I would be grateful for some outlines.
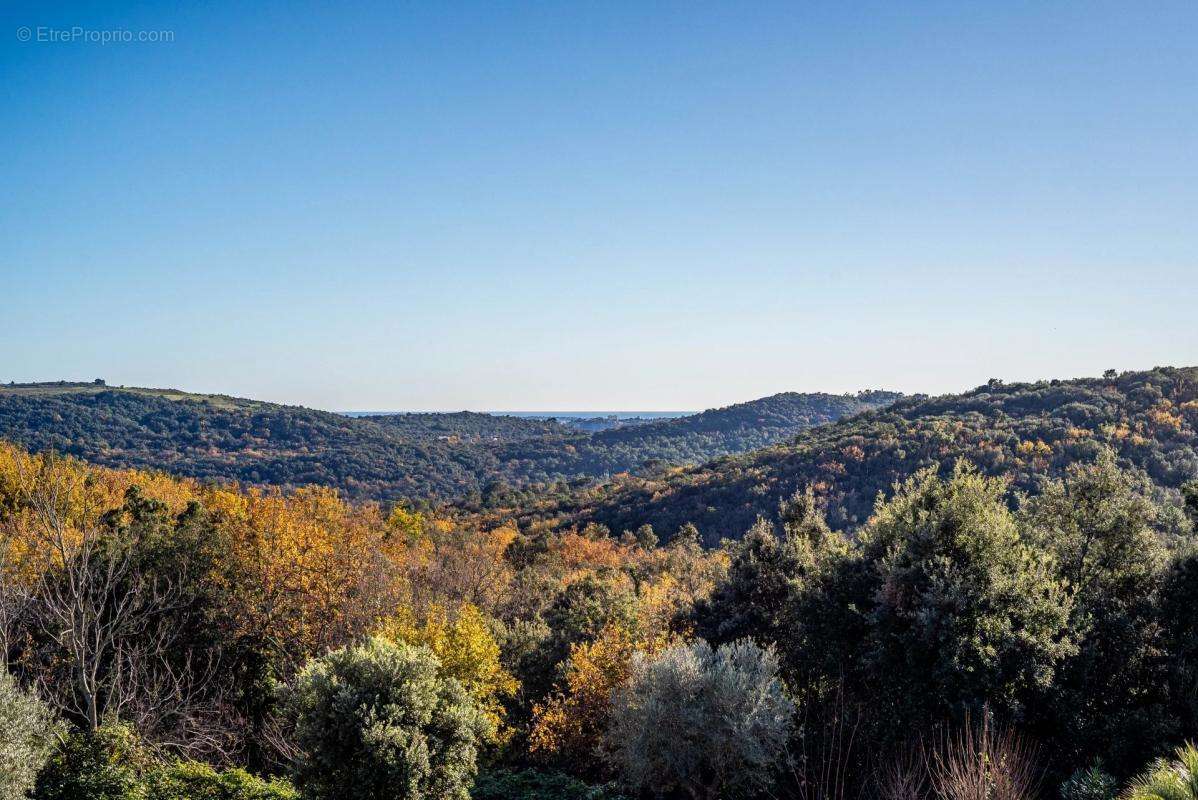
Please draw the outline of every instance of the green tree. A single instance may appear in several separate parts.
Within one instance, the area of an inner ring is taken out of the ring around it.
[[[778,514],[783,534],[779,537],[774,526],[760,517],[746,535],[733,546],[731,563],[726,577],[707,600],[701,600],[696,607],[696,623],[699,634],[715,645],[748,636],[762,644],[776,644],[785,652],[796,653],[801,647],[796,640],[796,634],[804,622],[815,622],[803,614],[796,614],[797,597],[814,588],[818,575],[828,570],[836,560],[849,552],[848,543],[842,535],[831,531],[819,510],[812,490],[808,487],[780,503]]]
[[[658,542],[658,538],[651,524],[646,523],[639,526],[636,530],[634,536],[637,545],[643,549],[651,549],[656,546]]]
[[[962,461],[947,480],[939,478],[933,469],[922,471],[901,484],[890,502],[880,502],[864,536],[864,554],[875,584],[874,605],[867,614],[864,665],[869,695],[879,714],[900,733],[909,725],[941,722],[946,716],[968,709],[980,710],[986,704],[1018,720],[1031,702],[1046,696],[1058,665],[1076,650],[1067,637],[1071,599],[1053,573],[1049,558],[1023,540],[1015,520],[1003,501],[1005,486],[1002,480],[986,478]]]
[[[499,769],[481,773],[471,793],[471,800],[627,800],[611,786],[591,786],[563,773]]]
[[[1191,521],[1196,531],[1198,531],[1198,478],[1185,483],[1181,488],[1184,510]]]
[[[0,666],[0,800],[22,800],[33,786],[39,772],[53,751],[59,724],[51,710],[34,692],[22,690],[8,671]]]
[[[1165,630],[1169,660],[1169,683],[1173,713],[1181,721],[1183,730],[1192,731],[1198,729],[1198,616],[1194,612],[1195,600],[1198,596],[1198,546],[1192,546],[1177,555],[1171,563],[1163,583],[1160,611],[1160,618]]]
[[[731,561],[726,579],[717,586],[710,598],[700,599],[695,608],[696,633],[716,645],[747,637],[763,645],[775,643],[784,632],[782,621],[801,569],[799,554],[789,538],[781,539],[767,520],[761,517],[733,548]]]
[[[777,676],[778,664],[773,651],[745,640],[713,648],[701,639],[692,644],[672,646],[653,658],[635,655],[629,684],[616,692],[606,738],[606,755],[629,784],[658,793],[683,791],[696,800],[713,800],[754,794],[771,786],[796,711]]]
[[[396,643],[376,636],[359,645],[338,649],[308,663],[284,695],[284,705],[294,726],[294,742],[302,754],[294,768],[294,778],[303,796],[315,800],[380,800],[400,797],[410,800],[465,800],[476,771],[477,748],[492,734],[491,726],[456,679],[440,677],[438,659],[426,648]]]
[[[533,697],[543,695],[551,689],[557,668],[569,657],[572,646],[593,642],[608,625],[626,628],[631,626],[635,617],[634,599],[627,585],[615,574],[589,575],[570,584],[558,594],[543,616],[550,633],[539,644],[535,652],[525,659],[518,676],[526,693]]]
[[[1079,649],[1060,665],[1055,681],[1052,728],[1047,736],[1069,764],[1080,765],[1101,757],[1117,774],[1125,775],[1155,753],[1152,748],[1176,735],[1176,726],[1168,710],[1168,669],[1165,636],[1157,611],[1165,557],[1155,525],[1160,513],[1142,487],[1116,466],[1113,455],[1106,451],[1095,463],[1071,467],[1065,480],[1049,482],[1041,493],[1026,504],[1022,517],[1029,534],[1051,553],[1072,600],[1069,626]]]

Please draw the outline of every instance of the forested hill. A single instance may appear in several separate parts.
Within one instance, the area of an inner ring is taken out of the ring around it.
[[[409,441],[447,441],[465,443],[514,442],[543,437],[568,436],[574,434],[573,430],[555,420],[546,420],[463,411],[450,413],[403,413],[362,416],[357,418],[377,423]]]
[[[552,480],[554,475],[611,475],[635,470],[644,466],[696,464],[715,457],[744,452],[784,440],[803,430],[889,404],[901,397],[898,393],[873,390],[851,395],[785,393],[688,416],[602,431],[586,436],[575,437],[565,442],[549,438],[527,441],[502,448],[501,459],[508,463],[530,462],[535,465],[532,477],[543,482]]]
[[[1198,474],[1198,368],[1159,368],[1097,378],[1004,385],[997,381],[959,395],[908,398],[878,410],[805,431],[786,443],[651,477],[627,477],[528,513],[570,525],[596,521],[616,531],[632,530],[647,522],[666,537],[687,521],[696,525],[709,543],[742,534],[759,515],[774,516],[780,500],[802,486],[813,485],[834,528],[852,528],[866,520],[879,492],[889,492],[894,482],[928,465],[945,467],[964,457],[989,473],[1009,476],[1016,488],[1033,491],[1048,478],[1061,475],[1069,464],[1094,459],[1103,448],[1113,448],[1123,465],[1138,468],[1163,488],[1175,488]]]
[[[415,414],[354,418],[333,413],[216,395],[195,395],[174,390],[106,387],[103,383],[63,383],[0,385],[0,437],[37,451],[53,449],[105,466],[155,468],[189,476],[288,486],[320,484],[338,487],[355,499],[425,499],[506,502],[535,487],[538,493],[553,483],[588,483],[650,463],[693,464],[722,454],[741,452],[792,436],[798,431],[893,401],[897,394],[865,391],[859,395],[786,394],[681,418],[582,435],[556,422],[463,412],[455,414]]]

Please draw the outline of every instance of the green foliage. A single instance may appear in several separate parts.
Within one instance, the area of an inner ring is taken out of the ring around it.
[[[1190,743],[1177,749],[1172,760],[1158,760],[1153,766],[1133,780],[1123,794],[1124,800],[1198,800],[1198,749]]]
[[[0,665],[0,800],[22,800],[33,786],[39,772],[53,751],[59,724],[51,710],[34,692],[22,690],[7,669]]]
[[[278,779],[263,780],[239,768],[219,771],[206,764],[192,761],[185,761],[152,770],[146,781],[146,800],[298,800],[298,793],[286,780]]]
[[[1054,723],[1046,737],[1073,763],[1081,763],[1101,755],[1117,774],[1126,775],[1143,762],[1145,742],[1169,741],[1178,734],[1169,710],[1165,633],[1157,617],[1165,557],[1159,521],[1163,514],[1149,496],[1149,490],[1118,469],[1109,451],[1092,464],[1071,466],[1064,481],[1053,481],[1027,503],[1022,516],[1025,527],[1051,555],[1072,599],[1070,638],[1078,643],[1078,650],[1060,665],[1054,688]]]
[[[1102,768],[1101,763],[1096,763],[1087,768],[1077,770],[1061,785],[1060,792],[1061,800],[1114,800],[1119,789],[1116,780]]]
[[[568,585],[558,594],[543,616],[550,634],[541,642],[536,654],[526,659],[522,667],[522,675],[526,688],[538,694],[547,692],[552,683],[554,668],[565,661],[569,654],[571,646],[594,641],[603,629],[610,625],[629,627],[634,617],[633,599],[625,584],[617,581],[589,575]]]
[[[1198,368],[1163,368],[1123,374],[1115,380],[1092,379],[987,385],[959,395],[905,398],[884,407],[800,432],[792,439],[743,455],[724,458],[666,475],[624,481],[571,498],[534,515],[562,518],[570,525],[594,520],[621,531],[649,522],[658,531],[673,531],[686,521],[695,523],[709,540],[748,530],[758,516],[767,516],[798,487],[812,486],[820,498],[829,524],[839,531],[864,525],[879,493],[888,492],[894,484],[931,465],[943,472],[965,457],[987,474],[1008,477],[1017,490],[1036,492],[1046,477],[1062,477],[1070,463],[1094,460],[1106,447],[1114,450],[1121,467],[1136,466],[1158,484],[1173,490],[1198,475]]]
[[[695,609],[696,631],[704,638],[715,645],[747,637],[763,644],[776,643],[785,626],[783,619],[790,604],[796,581],[801,578],[802,562],[794,541],[788,537],[780,540],[771,524],[764,519],[760,519],[734,547],[728,576],[716,589],[710,598],[701,599]]]
[[[401,797],[411,800],[466,800],[475,773],[478,746],[492,734],[490,725],[455,679],[439,677],[438,662],[427,648],[404,645],[377,636],[361,644],[336,650],[308,663],[283,697],[288,716],[295,725],[293,738],[301,753],[293,775],[304,797],[314,800],[378,800]]]
[[[1198,479],[1186,482],[1181,488],[1184,504],[1184,510],[1196,529],[1198,529]]]
[[[812,490],[808,487],[780,504],[778,516],[782,529],[781,538],[770,522],[761,517],[743,538],[732,547],[732,558],[727,577],[713,592],[710,598],[701,598],[696,605],[695,620],[698,634],[716,645],[747,636],[762,644],[774,644],[792,651],[798,648],[794,637],[804,622],[811,628],[820,623],[802,613],[796,616],[800,595],[813,595],[825,574],[850,551],[845,537],[831,531],[819,510]],[[826,616],[820,621],[830,622]]]
[[[479,776],[470,794],[471,800],[627,800],[611,786],[592,786],[560,773],[550,773],[531,770],[500,770],[484,770]]]
[[[651,658],[639,653],[633,658],[631,682],[615,693],[606,740],[607,756],[629,784],[658,793],[682,790],[697,800],[751,795],[772,785],[796,709],[777,677],[777,659],[771,650],[764,650],[747,640],[721,646],[715,651],[701,639],[693,644],[674,646]]]
[[[335,485],[354,498],[392,500],[408,498],[480,498],[484,487],[508,485],[509,490],[488,493],[492,504],[520,502],[528,488],[581,479],[586,483],[653,462],[692,463],[781,441],[805,428],[892,402],[898,395],[878,391],[859,395],[783,394],[679,419],[659,420],[583,434],[557,422],[463,412],[458,414],[412,414],[359,417],[225,397],[194,396],[168,390],[113,389],[88,385],[0,388],[0,437],[39,451],[52,448],[105,466],[159,468],[198,478],[228,478],[250,483]]]
[[[66,738],[40,773],[31,796],[34,800],[145,800],[143,777],[154,764],[136,732],[126,725],[112,724],[103,726],[94,732],[74,730]]]
[[[876,701],[891,711],[890,724],[933,723],[963,708],[980,710],[987,702],[1003,713],[1019,719],[1030,703],[1046,696],[1058,665],[1076,649],[1066,636],[1071,600],[1043,554],[1023,541],[1015,520],[1003,502],[1005,485],[961,463],[947,480],[927,469],[903,483],[890,501],[880,504],[863,538],[864,556],[872,566],[877,587],[875,604],[867,616],[868,628],[864,659],[869,685],[878,692]]]
[[[1180,721],[1182,729],[1192,734],[1198,730],[1198,616],[1195,612],[1195,603],[1198,596],[1198,546],[1191,546],[1176,556],[1168,568],[1161,592],[1160,619],[1165,631],[1169,664],[1169,678],[1174,714]]]

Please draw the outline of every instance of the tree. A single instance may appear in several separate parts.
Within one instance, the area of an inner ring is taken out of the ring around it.
[[[1198,593],[1198,547],[1191,545],[1187,550],[1177,555],[1170,565],[1161,591],[1160,619],[1165,629],[1169,659],[1169,684],[1174,715],[1180,719],[1184,730],[1193,731],[1198,727],[1198,616],[1194,612],[1194,603]]]
[[[576,774],[587,774],[589,760],[598,749],[610,716],[613,693],[627,682],[631,673],[631,664],[637,644],[651,647],[653,643],[638,642],[630,630],[622,626],[610,625],[593,641],[572,645],[568,661],[564,665],[564,687],[541,702],[533,705],[533,721],[529,736],[529,750],[536,756],[560,763]]]
[[[441,677],[438,659],[426,648],[394,643],[379,636],[359,644],[339,649],[309,662],[282,696],[287,718],[294,724],[294,743],[300,754],[293,769],[296,783],[304,796],[316,800],[388,800],[399,796],[409,800],[466,800],[476,769],[477,750],[491,734],[491,725],[456,679]]]
[[[634,535],[637,545],[644,549],[650,549],[656,546],[658,542],[658,538],[651,524],[646,523],[639,526],[636,530]]]
[[[1198,531],[1198,478],[1187,482],[1181,487],[1184,509],[1187,515],[1191,521],[1196,531]]]
[[[61,663],[61,669],[45,671],[41,678],[49,696],[67,716],[94,732],[108,719],[123,719],[135,724],[140,734],[176,750],[218,755],[227,752],[226,732],[220,721],[221,690],[216,675],[222,648],[230,644],[215,637],[210,612],[223,605],[211,588],[212,553],[208,551],[211,529],[204,524],[198,505],[192,504],[175,519],[162,502],[146,497],[135,485],[128,488],[122,504],[102,514],[97,521],[74,525],[65,501],[73,489],[61,480],[66,473],[49,473],[29,496],[40,523],[44,561],[36,607],[40,626],[48,645],[44,658],[48,664]]]
[[[1061,786],[1060,793],[1062,800],[1114,800],[1118,791],[1118,784],[1114,777],[1102,768],[1101,762],[1097,761],[1087,767],[1076,770],[1071,775]]]
[[[59,725],[50,708],[31,691],[23,691],[6,668],[0,667],[0,800],[22,800],[33,786],[39,772],[53,751]]]
[[[1076,652],[1061,663],[1055,680],[1053,728],[1046,737],[1077,767],[1099,757],[1118,774],[1125,775],[1154,753],[1151,743],[1170,740],[1177,732],[1168,708],[1168,671],[1165,636],[1157,611],[1163,574],[1164,552],[1156,526],[1160,512],[1143,489],[1116,466],[1113,455],[1105,451],[1094,464],[1071,466],[1064,481],[1050,481],[1039,495],[1029,500],[1021,516],[1029,534],[1051,553],[1071,598],[1070,637],[1079,644]]]
[[[782,621],[795,590],[795,582],[801,578],[801,560],[794,541],[789,537],[781,540],[768,520],[760,518],[735,546],[727,578],[716,587],[710,598],[701,598],[695,609],[696,631],[705,638],[716,645],[738,639],[748,637],[764,645],[776,643],[784,628]]]
[[[710,642],[717,644],[749,636],[761,644],[777,644],[783,651],[796,649],[796,633],[802,625],[815,620],[794,613],[797,596],[812,588],[813,579],[850,550],[843,535],[832,532],[818,509],[813,490],[808,486],[780,503],[778,513],[783,535],[778,537],[775,526],[761,517],[735,547],[727,576],[713,591],[710,598],[701,598],[696,605],[697,632]]]
[[[626,800],[613,785],[601,786],[591,786],[561,773],[549,773],[526,770],[499,769],[482,772],[471,793],[472,800]]]
[[[504,702],[515,694],[518,687],[516,680],[500,663],[500,648],[488,625],[488,619],[475,607],[466,603],[451,614],[438,605],[430,607],[419,621],[410,609],[405,609],[382,627],[382,634],[395,641],[429,648],[438,660],[441,676],[456,679],[469,694],[498,734],[504,715]]]
[[[547,692],[553,683],[553,673],[556,667],[568,658],[573,646],[593,641],[610,625],[631,628],[635,615],[634,599],[628,585],[612,573],[606,573],[601,577],[589,575],[570,584],[560,592],[543,616],[550,632],[539,648],[535,657],[529,659],[524,676],[525,688],[537,695]]]
[[[19,542],[5,530],[0,530],[0,670],[7,670],[8,662],[20,639],[28,633],[29,613],[34,605],[36,579],[27,574],[22,574],[23,552]]]
[[[95,732],[106,718],[119,716],[148,699],[152,690],[162,698],[187,694],[186,676],[162,672],[168,669],[167,654],[179,634],[170,612],[181,604],[184,592],[175,575],[152,569],[146,558],[147,538],[159,535],[151,526],[124,527],[113,523],[113,516],[99,522],[89,513],[77,515],[72,510],[72,497],[79,494],[84,475],[46,459],[27,502],[38,520],[41,581],[38,597],[39,624],[67,674],[45,682],[50,696],[63,712]],[[125,503],[135,515],[145,511],[145,501],[135,487],[129,489]],[[186,565],[174,563],[171,570],[186,570]]]
[[[863,539],[863,550],[876,587],[873,606],[868,613],[864,660],[866,691],[897,734],[909,725],[941,722],[945,716],[989,704],[1008,717],[1019,718],[1031,703],[1045,696],[1061,661],[1076,651],[1067,635],[1071,599],[1051,570],[1050,558],[1022,539],[1014,518],[1003,502],[1005,486],[1001,480],[986,478],[964,463],[958,463],[949,479],[940,479],[932,469],[921,472],[901,484],[890,502],[880,502]]]
[[[750,794],[769,788],[789,733],[795,709],[777,677],[777,660],[772,650],[761,648],[747,640],[720,646],[716,651],[702,640],[668,648],[655,657],[634,656],[630,683],[616,693],[606,740],[606,756],[631,785],[657,792],[683,791],[696,800],[712,800]]]
[[[670,546],[675,548],[700,547],[702,544],[702,538],[697,526],[690,522],[685,522],[678,530],[670,541]]]

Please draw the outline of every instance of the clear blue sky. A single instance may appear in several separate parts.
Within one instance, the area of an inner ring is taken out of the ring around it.
[[[0,20],[0,381],[105,377],[112,383],[217,391],[332,409],[693,409],[789,390],[959,391],[996,376],[1013,381],[1198,361],[1198,2],[569,3],[110,3],[5,3]],[[174,31],[172,43],[37,42],[37,28]]]

